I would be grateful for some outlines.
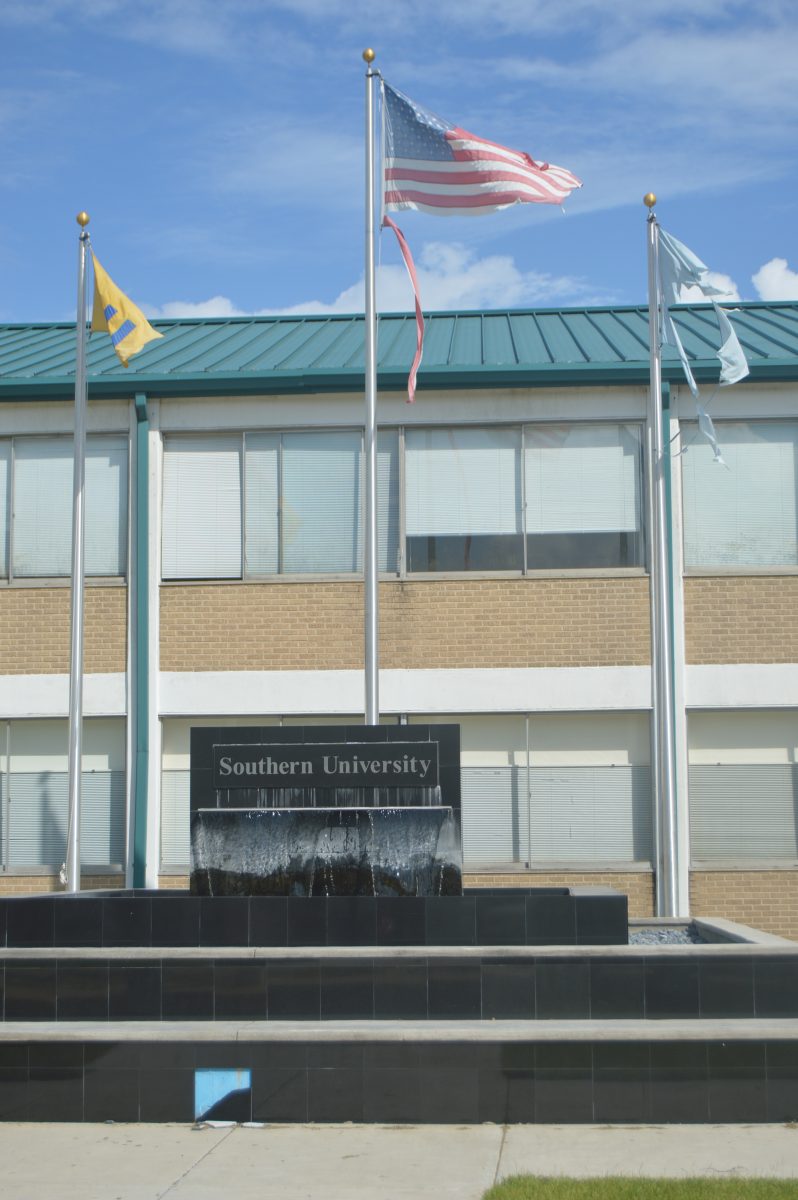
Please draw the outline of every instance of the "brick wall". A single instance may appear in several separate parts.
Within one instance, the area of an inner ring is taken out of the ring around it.
[[[690,876],[691,910],[694,916],[715,916],[749,925],[767,932],[798,940],[798,870],[762,871],[693,871]]]
[[[0,896],[31,895],[65,891],[56,875],[0,875]],[[107,876],[81,876],[81,890],[123,888],[125,883],[124,875],[117,873]]]
[[[69,672],[70,630],[70,587],[12,587],[0,589],[0,674],[64,674]],[[123,672],[126,666],[126,613],[127,593],[125,587],[88,586],[85,591],[84,660],[86,673],[104,673]]]
[[[426,668],[645,665],[649,660],[648,583],[644,577],[484,580],[468,579],[381,583],[380,588],[380,658],[382,668],[422,669]],[[161,588],[161,669],[167,671],[346,669],[363,667],[363,586],[358,582],[300,583],[165,586]]]
[[[686,662],[695,664],[758,663],[783,663],[798,662],[798,576],[689,578],[685,580],[685,620]]]

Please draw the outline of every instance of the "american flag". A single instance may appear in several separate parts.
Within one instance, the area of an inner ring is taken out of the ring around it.
[[[528,155],[475,136],[441,119],[383,82],[383,211],[414,209],[441,215],[475,215],[499,210],[520,203],[560,204],[582,182],[566,169],[534,160]]]

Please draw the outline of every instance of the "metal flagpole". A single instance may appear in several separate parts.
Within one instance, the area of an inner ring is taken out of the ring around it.
[[[87,316],[86,309],[86,275],[89,235],[86,228],[90,218],[86,212],[80,212],[76,218],[80,227],[78,281],[73,472],[73,502],[71,594],[68,781],[69,813],[65,881],[68,892],[80,892],[80,822],[81,800],[83,661],[85,437],[87,398],[86,365]]]
[[[673,675],[672,600],[670,575],[666,487],[666,475],[670,461],[663,423],[660,336],[660,291],[658,281],[658,263],[659,229],[654,211],[656,196],[648,192],[643,201],[650,211],[647,220],[650,362],[650,383],[647,419],[647,460],[649,485],[652,690],[653,715],[652,758],[656,820],[657,894],[657,916],[665,917],[679,916],[676,828],[676,785]]]
[[[365,485],[364,594],[365,642],[365,724],[379,725],[379,617],[377,527],[377,478],[376,369],[377,341],[375,285],[375,244],[374,211],[375,207],[374,154],[374,82],[379,73],[372,66],[376,53],[371,49],[365,49],[362,56],[367,65],[366,76],[366,102],[365,275]]]

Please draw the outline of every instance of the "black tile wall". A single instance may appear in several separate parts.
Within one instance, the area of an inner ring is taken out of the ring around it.
[[[0,1044],[0,1116],[1,1120],[62,1121],[192,1121],[195,1069],[207,1066],[250,1069],[253,1087],[233,1096],[228,1119],[301,1122],[563,1122],[715,1121],[756,1122],[791,1119],[798,1104],[798,1045],[794,1042],[674,1042],[518,1043],[497,1041],[489,1043],[330,1043],[296,1042],[224,1043],[190,1042],[24,1043]]]
[[[420,952],[387,957],[338,954],[334,958],[272,959],[225,959],[209,955],[202,958],[102,958],[88,949],[85,957],[0,960],[0,1020],[210,1019],[347,1019],[376,1017],[380,1019],[603,1019],[683,1017],[749,1017],[760,1015],[797,1016],[790,992],[792,963],[782,958],[708,957],[630,958],[519,955],[439,956]],[[786,984],[781,1000],[775,995],[778,982]]]
[[[627,938],[626,897],[609,895],[571,897],[565,889],[492,889],[461,896],[409,897],[202,897],[179,893],[151,893],[144,890],[78,896],[22,897],[0,901],[0,945],[19,947],[273,946],[408,945],[527,945],[624,944]],[[770,981],[763,975],[762,986],[768,991]]]

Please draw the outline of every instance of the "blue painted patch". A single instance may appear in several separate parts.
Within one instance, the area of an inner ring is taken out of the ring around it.
[[[229,1069],[205,1068],[195,1070],[195,1099],[194,1110],[195,1120],[210,1119],[228,1119],[233,1120],[250,1119],[246,1111],[251,1093],[251,1069]]]
[[[131,320],[126,320],[115,332],[111,334],[111,339],[114,346],[116,346],[136,328],[135,324]]]

